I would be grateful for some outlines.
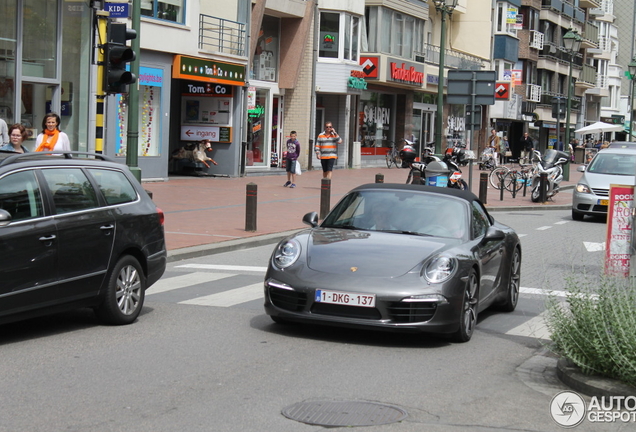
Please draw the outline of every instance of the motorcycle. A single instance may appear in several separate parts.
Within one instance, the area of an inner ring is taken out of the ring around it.
[[[563,167],[570,160],[570,156],[567,152],[550,149],[545,152],[541,159],[537,164],[531,180],[532,187],[531,198],[532,202],[539,202],[541,195],[541,183],[540,178],[542,173],[547,173],[547,182],[545,182],[545,197],[550,198],[556,195],[559,191],[559,185],[563,179]]]
[[[449,148],[445,153],[443,160],[446,163],[450,170],[449,175],[448,187],[463,190],[467,190],[468,186],[462,178],[462,172],[459,166],[466,161],[465,152],[462,148],[456,147],[454,148]]]

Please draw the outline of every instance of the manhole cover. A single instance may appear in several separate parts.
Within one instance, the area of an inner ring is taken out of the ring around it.
[[[384,404],[362,401],[314,401],[310,402],[300,402],[283,409],[282,414],[287,418],[308,424],[315,425],[336,427],[339,426],[369,426],[387,424],[398,422],[403,420],[408,416],[407,412],[397,407]]]

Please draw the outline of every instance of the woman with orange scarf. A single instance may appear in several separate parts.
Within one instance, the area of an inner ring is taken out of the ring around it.
[[[36,152],[47,152],[55,150],[67,151],[71,151],[70,145],[70,141],[67,135],[59,130],[59,125],[61,121],[60,117],[54,113],[49,113],[43,118],[42,125],[42,132],[37,136],[36,143]]]

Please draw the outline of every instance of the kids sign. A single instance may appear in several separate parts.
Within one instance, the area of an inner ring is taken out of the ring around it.
[[[611,185],[610,188],[608,212],[608,219],[606,241],[605,274],[616,276],[629,276],[630,272],[631,244],[632,240],[632,225],[633,217],[632,213],[634,198],[634,186],[624,185]]]

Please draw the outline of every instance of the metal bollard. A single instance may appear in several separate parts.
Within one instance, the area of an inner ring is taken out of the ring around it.
[[[246,212],[245,227],[245,231],[256,231],[257,227],[257,185],[254,183],[248,183],[246,186]]]
[[[539,201],[543,203],[547,201],[547,186],[548,184],[547,173],[541,173],[540,176],[539,188],[540,187]]]
[[[414,171],[413,169],[413,175],[412,184],[417,184],[417,185],[421,184],[421,172],[419,169],[415,169]]]
[[[516,198],[517,186],[517,182],[518,180],[516,175],[516,171],[515,170],[515,175],[513,175],[512,190],[512,198],[514,199]]]
[[[321,188],[320,211],[320,219],[323,220],[329,212],[330,206],[330,197],[331,183],[331,179],[323,178],[321,181]]]
[[[382,174],[376,174],[375,177],[375,183],[384,183],[384,175]]]
[[[528,178],[527,174],[524,178],[523,189],[523,197],[526,197],[527,187],[528,182]]]
[[[503,201],[504,199],[504,176],[502,176],[499,178],[500,194],[500,201]]]
[[[488,173],[480,173],[479,193],[479,197],[480,201],[484,204],[487,204],[487,197],[488,177]]]

